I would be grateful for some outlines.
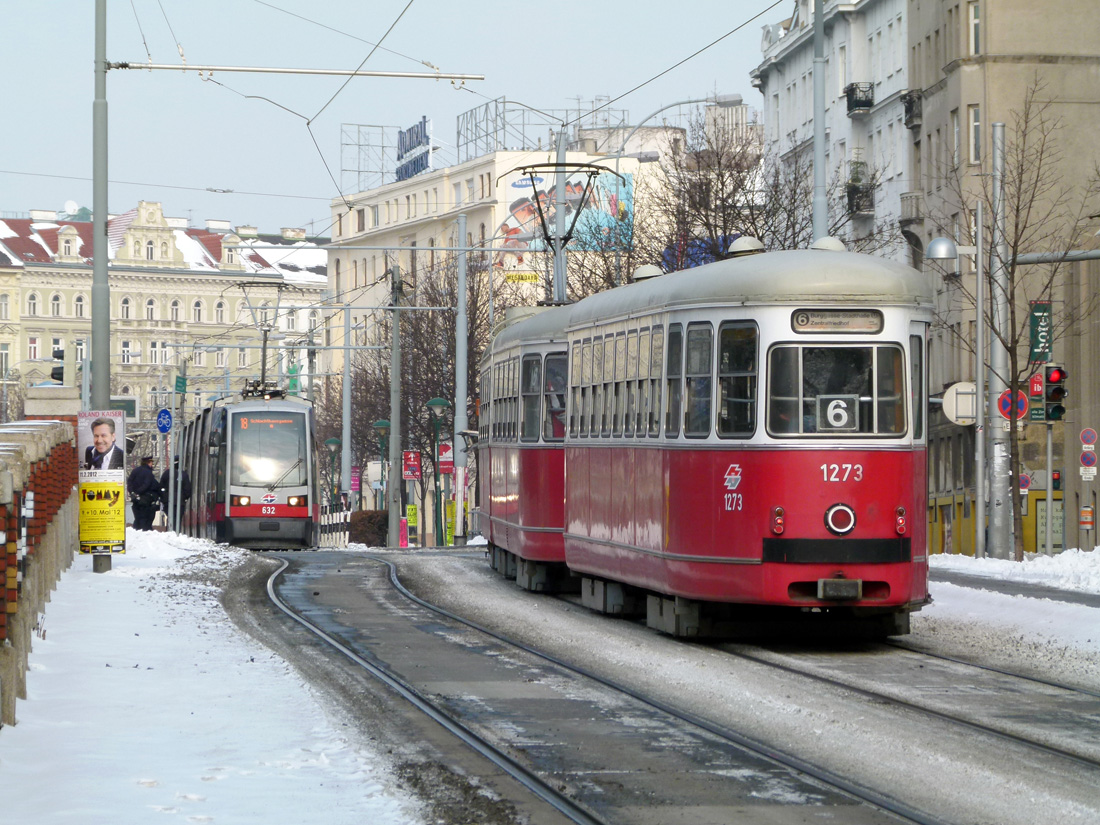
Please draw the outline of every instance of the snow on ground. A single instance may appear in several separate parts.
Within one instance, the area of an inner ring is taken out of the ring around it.
[[[114,556],[110,573],[94,574],[91,556],[79,556],[62,578],[46,608],[30,659],[28,698],[17,703],[17,724],[0,729],[0,776],[5,789],[2,820],[7,825],[91,825],[172,821],[230,823],[418,823],[415,804],[392,788],[385,761],[354,738],[335,713],[328,715],[306,684],[285,662],[236,629],[218,603],[216,587],[203,582],[244,561],[245,552],[175,535],[127,531],[127,554]]]
[[[412,825],[421,821],[415,802],[394,788],[385,758],[357,738],[284,661],[235,628],[218,602],[216,582],[247,557],[247,552],[169,534],[128,532],[128,553],[114,557],[111,572],[94,575],[90,556],[79,556],[61,578],[43,617],[30,660],[28,699],[17,704],[18,724],[0,730],[0,773],[4,787],[23,790],[4,793],[4,823],[41,825],[166,822],[166,814],[190,823],[318,822],[359,823]],[[912,640],[1013,659],[1026,656],[1038,666],[1058,660],[1054,670],[1100,684],[1100,610],[1084,606],[937,583],[933,584],[934,603],[915,616]],[[1100,594],[1100,552],[1067,551],[1057,556],[1029,558],[1023,563],[935,555],[932,568]]]

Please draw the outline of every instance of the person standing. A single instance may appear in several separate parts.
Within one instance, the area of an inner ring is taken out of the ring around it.
[[[178,532],[178,527],[175,523],[175,514],[169,507],[169,503],[174,495],[178,493],[180,499],[179,508],[182,515],[184,506],[191,496],[191,481],[186,469],[182,470],[179,490],[175,488],[176,481],[175,472],[180,470],[178,457],[175,461],[173,470],[166,469],[160,477],[161,497],[162,508],[167,512],[169,527],[172,531]]]
[[[154,456],[145,456],[141,462],[131,473],[127,482],[134,515],[133,527],[137,530],[147,531],[152,530],[153,520],[160,503],[161,489],[153,470]]]

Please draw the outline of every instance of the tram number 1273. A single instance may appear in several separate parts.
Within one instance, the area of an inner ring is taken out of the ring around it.
[[[828,482],[863,481],[863,468],[861,464],[822,464],[819,469],[823,472],[823,481]]]

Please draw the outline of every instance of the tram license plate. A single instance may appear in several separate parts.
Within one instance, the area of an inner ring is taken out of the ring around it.
[[[862,581],[849,579],[818,579],[818,598],[832,600],[857,600],[861,598]]]

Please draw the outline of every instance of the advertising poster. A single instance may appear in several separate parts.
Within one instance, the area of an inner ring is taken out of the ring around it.
[[[553,174],[528,176],[517,171],[508,175],[501,187],[509,203],[509,215],[496,230],[496,246],[505,248],[494,255],[493,270],[513,282],[538,281],[539,275],[532,255],[546,251],[543,226],[539,216],[540,205],[547,225],[553,231],[556,219],[556,191]],[[595,181],[586,201],[582,203],[588,173],[572,173],[567,178],[565,203],[567,227],[578,209],[582,210],[569,248],[592,250],[613,249],[617,240],[626,241],[632,217],[632,175],[624,175],[625,183],[612,174],[600,174]]]
[[[126,505],[125,482],[125,413],[121,410],[83,411],[78,413],[77,450],[79,467],[80,535],[80,553],[100,553],[125,552],[125,509]]]

